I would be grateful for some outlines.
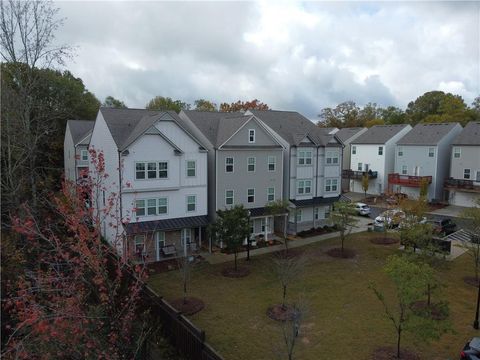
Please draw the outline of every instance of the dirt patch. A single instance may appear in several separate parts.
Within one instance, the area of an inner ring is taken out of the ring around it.
[[[293,307],[288,305],[287,304],[284,308],[281,304],[277,304],[268,308],[266,313],[268,317],[274,320],[278,321],[282,321],[291,320],[293,316]]]
[[[332,257],[349,259],[354,258],[356,255],[357,254],[355,250],[351,249],[344,248],[342,253],[342,249],[340,248],[333,248],[331,249],[326,251],[326,254]]]
[[[186,297],[185,301],[184,298],[179,298],[172,301],[170,303],[175,309],[183,314],[188,315],[192,315],[197,313],[202,310],[205,306],[204,302],[200,299],[193,297]]]
[[[377,238],[370,239],[370,242],[374,244],[381,245],[388,245],[395,244],[399,242],[399,239],[394,238],[390,237],[385,238],[383,237],[375,237]]]
[[[423,317],[430,318],[434,320],[445,320],[448,316],[448,308],[444,304],[440,303],[432,303],[428,306],[427,301],[418,301],[414,302],[411,306],[412,311],[418,315]]]
[[[396,348],[392,347],[378,347],[373,353],[371,359],[374,360],[397,360],[397,352]],[[419,355],[414,352],[407,350],[401,350],[400,355],[400,359],[407,360],[420,360]]]
[[[479,283],[474,276],[467,276],[463,277],[463,280],[466,284],[477,287],[479,286]]]
[[[229,268],[224,268],[222,271],[222,275],[226,277],[234,278],[238,278],[245,277],[248,275],[249,275],[250,271],[248,268],[244,267],[237,267],[237,269],[236,271],[234,267],[227,267]]]

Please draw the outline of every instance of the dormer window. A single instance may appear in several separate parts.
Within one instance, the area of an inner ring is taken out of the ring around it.
[[[255,143],[255,129],[250,129],[248,130],[249,138],[249,143]]]

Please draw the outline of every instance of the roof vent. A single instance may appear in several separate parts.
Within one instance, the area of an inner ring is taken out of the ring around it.
[[[129,150],[127,150],[129,149],[125,150],[120,154],[123,156],[128,156],[129,154]]]

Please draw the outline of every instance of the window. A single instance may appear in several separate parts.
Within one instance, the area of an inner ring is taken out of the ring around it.
[[[196,210],[196,195],[188,195],[187,198],[187,212],[192,212]]]
[[[363,165],[362,163],[358,163],[357,168],[358,171],[362,171]]]
[[[455,147],[454,150],[454,158],[460,158],[461,156],[461,149],[457,147]]]
[[[151,163],[147,163],[147,175],[148,179],[153,179],[157,178],[157,163],[153,162]]]
[[[135,243],[135,253],[138,254],[144,254],[145,252],[145,236],[143,235],[135,235],[134,239]]]
[[[161,178],[168,178],[168,163],[166,162],[159,162],[159,173],[158,177]]]
[[[255,171],[255,167],[256,159],[255,157],[250,157],[248,158],[247,159],[247,171],[249,172],[253,172]]]
[[[250,203],[254,203],[255,201],[255,189],[251,188],[249,189],[247,189],[247,202]]]
[[[135,164],[136,168],[136,179],[145,179],[146,177],[145,171],[146,167],[145,163],[137,163]]]
[[[255,129],[250,129],[248,130],[249,138],[249,143],[254,143],[255,141]]]
[[[312,163],[312,151],[299,151],[298,154],[298,164],[301,165],[311,165]]]
[[[228,172],[232,173],[234,170],[234,158],[232,157],[226,157],[225,160],[225,172],[230,173]]]
[[[311,180],[298,180],[297,185],[297,193],[300,194],[310,194],[311,192]]]
[[[295,214],[296,218],[296,222],[301,222],[302,220],[302,210],[297,210]]]
[[[470,179],[471,175],[471,170],[469,169],[464,169],[464,179]]]
[[[352,146],[352,155],[354,155],[358,152],[355,151],[357,150],[356,146]]]
[[[167,214],[168,210],[168,199],[166,198],[159,198],[158,201],[158,214]]]
[[[435,152],[433,147],[430,147],[428,150],[428,157],[434,157]]]
[[[263,234],[266,230],[266,220],[267,219],[263,218],[261,220],[261,232],[263,232]]]
[[[84,161],[88,161],[88,150],[81,150],[81,160]]]
[[[314,219],[317,220],[319,219],[319,208],[315,208],[314,211]]]
[[[329,164],[338,164],[338,152],[332,151],[327,151],[326,154],[326,163]]]
[[[402,165],[401,174],[403,175],[407,175],[408,170],[407,165]]]
[[[157,245],[157,249],[160,249],[164,247],[165,245],[165,232],[161,231],[157,231],[156,233],[155,231],[155,236]]]
[[[273,187],[269,187],[267,190],[267,202],[270,202],[275,200],[275,188]]]
[[[275,171],[276,165],[276,157],[274,156],[268,156],[268,171]]]
[[[187,177],[195,177],[196,175],[196,161],[190,160],[186,162],[187,170]]]
[[[379,146],[378,149],[378,155],[383,155],[383,146]]]
[[[476,180],[474,181],[479,182],[480,182],[480,170],[477,170],[476,173]]]
[[[398,154],[399,158],[401,156],[403,156],[403,147],[398,147]]]
[[[157,203],[156,199],[147,199],[147,215],[156,215],[157,211]]]
[[[234,201],[234,191],[232,190],[226,190],[225,193],[225,204],[228,205],[233,205]]]
[[[325,207],[324,218],[326,219],[330,217],[330,207],[328,206],[329,207]]]
[[[338,187],[338,180],[336,179],[326,179],[325,186],[325,191],[328,192],[333,192],[337,191]]]
[[[136,200],[135,204],[136,210],[136,216],[145,216],[146,211],[145,206],[145,200]]]

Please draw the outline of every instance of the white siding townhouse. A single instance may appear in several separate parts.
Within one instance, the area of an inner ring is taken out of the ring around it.
[[[362,177],[365,172],[371,180],[367,194],[379,195],[388,191],[388,174],[393,173],[395,156],[395,143],[412,129],[411,125],[402,124],[400,125],[375,125],[351,142],[351,167],[348,177],[350,180],[350,191],[363,193],[362,184]]]
[[[76,182],[80,179],[82,171],[87,171],[89,167],[88,145],[90,140],[90,138],[94,125],[94,121],[80,120],[68,120],[67,122],[64,143],[64,160],[65,178],[73,182]]]
[[[450,176],[445,182],[445,189],[448,195],[448,202],[453,205],[470,207],[475,205],[480,198],[480,122],[469,122],[458,136],[453,140],[451,152]]]
[[[90,140],[90,149],[103,152],[105,159],[105,169],[109,176],[106,180],[106,190],[99,194],[94,194],[94,206],[101,209],[105,207],[105,202],[113,192],[119,194],[119,206],[114,208],[102,222],[102,234],[112,243],[120,236],[124,241],[121,245],[115,244],[121,251],[148,262],[157,261],[186,252],[187,248],[196,248],[206,239],[205,228],[208,223],[207,210],[207,151],[198,139],[181,126],[178,116],[175,112],[149,111],[141,109],[122,109],[100,108]],[[117,218],[127,222],[117,230],[108,224]]]
[[[329,216],[333,203],[339,199],[341,182],[342,146],[332,129],[324,130],[297,112],[283,111],[259,111],[253,110],[246,113],[252,113],[266,125],[282,144],[285,149],[284,155],[285,170],[283,176],[284,182],[283,198],[289,200],[290,205],[288,227],[288,233],[294,233],[324,225],[326,220]]]
[[[442,201],[444,198],[443,184],[449,173],[451,146],[453,140],[462,130],[461,124],[455,123],[422,123],[417,125],[408,133],[397,142],[395,157],[395,169],[388,177],[390,191],[403,193],[407,194],[409,198],[418,198],[420,194],[420,189],[422,182],[428,182],[428,188],[427,199],[430,201]]]

